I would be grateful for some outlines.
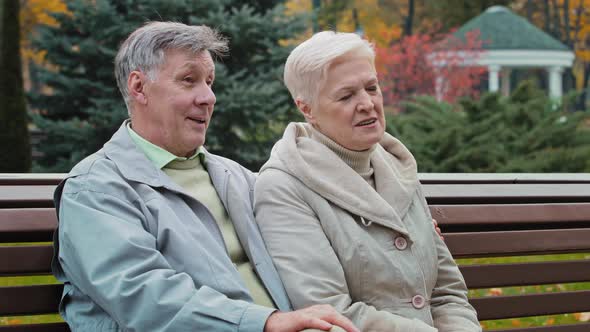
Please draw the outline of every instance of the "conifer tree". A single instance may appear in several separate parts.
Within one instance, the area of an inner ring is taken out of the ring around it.
[[[230,55],[216,64],[216,81],[213,88],[218,100],[205,144],[209,151],[229,157],[255,170],[266,160],[273,142],[278,138],[286,122],[295,115],[289,96],[280,79],[281,67],[289,51],[280,45],[281,41],[290,38],[303,28],[303,21],[284,16],[282,8],[267,1],[263,2],[239,0],[173,0],[169,1],[151,0],[72,0],[67,3],[70,14],[54,14],[59,24],[57,27],[43,26],[33,44],[37,49],[46,50],[47,66],[40,69],[40,82],[51,89],[49,93],[30,96],[38,113],[34,122],[49,136],[41,147],[45,155],[38,163],[37,170],[65,172],[85,156],[99,149],[116,130],[128,115],[116,85],[113,72],[113,61],[120,42],[133,30],[150,20],[175,21],[191,24],[203,24],[216,28],[230,40]]]
[[[530,82],[523,82],[508,99],[497,94],[486,94],[479,100],[463,99],[460,105],[454,105],[439,103],[430,97],[421,97],[405,104],[406,113],[390,118],[388,124],[390,133],[399,138],[405,143],[416,158],[420,172],[590,172],[590,166],[590,112],[570,112],[565,109],[566,101],[559,107],[540,90]]]

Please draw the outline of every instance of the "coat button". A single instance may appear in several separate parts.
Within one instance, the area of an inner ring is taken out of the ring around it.
[[[394,243],[395,247],[399,250],[405,250],[407,247],[407,240],[402,236],[400,236],[395,238]]]
[[[414,308],[419,309],[423,308],[424,307],[426,303],[425,298],[421,295],[415,295],[412,299],[412,304]]]

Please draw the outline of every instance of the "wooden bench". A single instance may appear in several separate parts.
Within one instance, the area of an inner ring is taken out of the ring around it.
[[[590,282],[590,174],[420,174],[433,216],[440,222],[447,243],[456,258],[521,256],[570,253],[586,253],[585,258],[574,260],[544,261],[524,263],[461,265],[469,289]],[[0,276],[49,275],[50,269],[52,232],[57,224],[52,199],[53,190],[63,175],[18,175],[0,174]],[[499,295],[471,299],[481,321],[532,316],[586,312],[590,312],[590,285],[581,290],[507,296]],[[0,287],[0,317],[56,313],[62,288],[59,284]],[[0,331],[20,332],[47,331],[69,331],[65,323],[33,324],[0,326]],[[590,321],[581,324],[512,329],[508,331],[519,332],[575,332],[590,331]],[[6,246],[5,243],[35,243],[19,246]]]

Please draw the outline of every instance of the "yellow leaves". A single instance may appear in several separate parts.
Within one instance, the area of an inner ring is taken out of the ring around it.
[[[488,291],[487,295],[492,296],[499,296],[503,294],[503,290],[500,288],[492,288]]]
[[[286,15],[294,15],[306,12],[310,12],[312,9],[312,1],[310,0],[290,0],[285,3],[285,11]]]
[[[401,38],[402,30],[400,22],[396,22],[391,18],[399,14],[384,9],[378,0],[352,0],[350,4],[339,13],[335,26],[330,28],[344,32],[354,32],[357,24],[361,26],[365,36],[370,40],[379,46],[388,46],[393,41]],[[312,0],[288,0],[285,4],[287,15],[294,15],[300,13],[312,11]],[[356,10],[357,15],[356,22],[353,13]]]
[[[581,322],[586,322],[590,321],[590,312],[584,312],[582,313],[577,313],[573,314],[576,320],[580,321]]]
[[[41,24],[46,25],[53,26],[57,25],[57,21],[49,13],[69,13],[64,0],[23,0],[21,7],[20,15],[21,35],[21,48],[23,59],[26,61],[30,59],[39,64],[44,58],[46,51],[36,52],[29,48],[30,35],[33,33],[36,26]]]
[[[50,13],[62,13],[67,12],[67,7],[63,0],[26,0],[21,7],[20,17],[21,21],[21,26],[25,34],[30,33],[35,25],[42,24],[53,26],[57,25],[56,20],[50,16]]]

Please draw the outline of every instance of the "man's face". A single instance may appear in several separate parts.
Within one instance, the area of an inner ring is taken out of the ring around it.
[[[320,89],[316,101],[311,108],[311,117],[307,120],[321,132],[342,146],[351,150],[360,151],[368,149],[381,140],[384,134],[385,124],[382,94],[378,82],[374,66],[367,58],[349,56],[337,60],[328,67],[324,81]]]
[[[206,51],[195,54],[189,51],[179,50],[171,50],[166,52],[165,61],[156,72],[156,76],[154,82],[146,78],[144,90],[146,101],[146,106],[139,116],[143,117],[141,121],[147,128],[146,138],[155,144],[178,156],[190,156],[196,149],[204,144],[207,130],[213,111],[216,98],[212,90],[215,73],[214,63],[210,54]]]

